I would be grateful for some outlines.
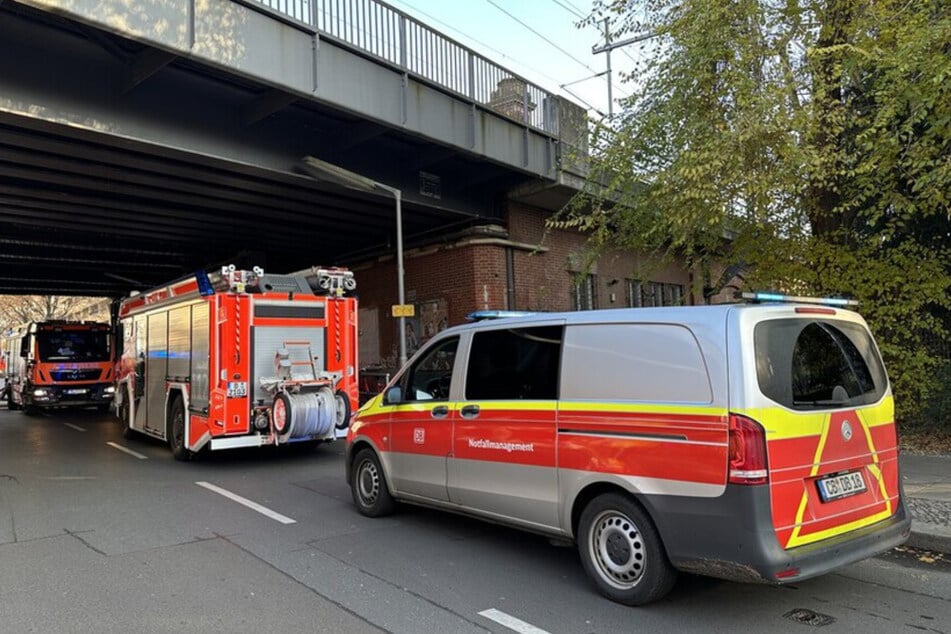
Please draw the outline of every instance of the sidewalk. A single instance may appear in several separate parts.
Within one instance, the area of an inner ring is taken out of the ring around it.
[[[906,544],[911,547],[951,554],[951,455],[928,456],[900,454],[900,464],[906,503],[912,515],[912,536]]]

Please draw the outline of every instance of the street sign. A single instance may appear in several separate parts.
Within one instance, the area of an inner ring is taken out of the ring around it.
[[[393,317],[415,317],[415,304],[398,304],[391,307]]]

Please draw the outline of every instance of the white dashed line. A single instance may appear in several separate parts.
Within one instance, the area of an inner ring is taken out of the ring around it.
[[[550,634],[545,630],[543,630],[517,618],[495,609],[488,609],[478,613],[479,615],[491,620],[521,634]]]
[[[85,432],[87,430],[86,429],[70,423],[64,423],[64,425],[73,429],[81,432]]]
[[[247,507],[281,523],[286,524],[291,524],[296,523],[296,520],[283,515],[254,502],[224,489],[204,481],[197,481],[195,484],[223,496]]]
[[[107,442],[106,444],[118,450],[133,456],[139,459],[147,459],[147,456],[139,453],[113,442]]]

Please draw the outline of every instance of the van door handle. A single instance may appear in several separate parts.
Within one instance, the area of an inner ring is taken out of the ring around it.
[[[467,405],[461,408],[460,413],[463,418],[474,418],[478,416],[480,412],[480,407],[477,405]]]
[[[434,418],[444,418],[448,416],[449,410],[448,406],[444,405],[434,407],[431,411],[431,416]]]

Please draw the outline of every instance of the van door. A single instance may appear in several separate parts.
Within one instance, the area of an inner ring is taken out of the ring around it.
[[[558,499],[555,449],[558,382],[563,333],[563,325],[525,326],[474,331],[471,341],[465,375],[463,397],[454,413],[453,453],[449,463],[449,499],[469,509],[548,527],[558,527]]]
[[[767,462],[772,517],[778,540],[783,548],[792,548],[838,536],[891,517],[899,504],[898,455],[892,395],[881,359],[864,321],[855,314],[828,308],[787,308],[787,317],[761,320],[752,329],[756,389],[765,400],[763,407],[752,409],[747,413],[767,430]]]
[[[450,452],[452,436],[450,390],[460,337],[451,337],[433,345],[416,360],[398,383],[401,391],[400,402],[394,406],[390,415],[391,443],[390,461],[392,466],[390,473],[392,484],[399,493],[447,502],[447,459]]]

